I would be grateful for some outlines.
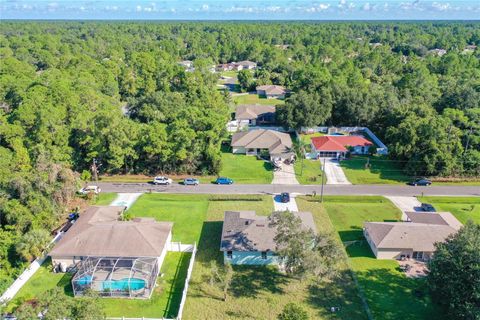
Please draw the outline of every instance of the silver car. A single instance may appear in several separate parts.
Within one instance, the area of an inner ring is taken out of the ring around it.
[[[183,184],[186,185],[191,185],[195,186],[199,185],[199,180],[194,178],[186,178],[185,180],[184,178]]]

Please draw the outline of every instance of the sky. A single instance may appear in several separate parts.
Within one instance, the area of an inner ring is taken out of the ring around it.
[[[0,19],[76,19],[99,20],[111,19],[130,20],[480,20],[480,0],[439,0],[435,1],[417,0],[318,0],[313,1],[299,0],[167,0],[160,1],[154,0],[91,0],[87,1],[79,0],[0,0]]]

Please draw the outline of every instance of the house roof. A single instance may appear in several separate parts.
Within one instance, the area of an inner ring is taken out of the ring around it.
[[[257,129],[255,130],[235,133],[232,137],[231,147],[239,147],[265,149],[269,149],[269,154],[279,154],[289,152],[292,147],[292,141],[290,135],[286,133],[279,132],[274,130]]]
[[[313,145],[317,151],[336,151],[340,152],[347,151],[347,146],[370,146],[374,144],[361,136],[351,135],[353,136],[327,136],[313,137],[311,140]]]
[[[59,241],[48,255],[55,257],[86,256],[123,257],[158,257],[161,255],[173,225],[171,222],[157,222],[153,219],[149,218],[137,218],[131,221],[120,221],[119,218],[125,207],[115,206],[92,206],[87,209]]]
[[[265,94],[284,94],[286,93],[286,89],[282,86],[276,85],[260,85],[262,86],[257,86],[256,89],[258,91],[265,91]]]
[[[414,251],[421,251],[430,252],[434,251],[434,244],[445,240],[449,235],[454,233],[461,227],[461,223],[450,213],[446,212],[440,213],[424,213],[408,212],[407,215],[411,222],[368,222],[364,224],[364,227],[375,246],[379,249],[411,249]]]
[[[274,107],[276,106],[268,105],[238,105],[236,109],[235,115],[235,119],[238,120],[248,120],[255,119],[259,116],[265,114],[271,113],[275,113],[276,108]]]
[[[257,216],[254,211],[225,211],[224,216],[220,251],[276,251],[276,244],[274,240],[276,233],[276,228],[272,223],[270,217],[264,216]],[[307,229],[310,229],[316,232],[316,227],[312,216],[310,212],[294,212],[293,214],[300,218],[302,222],[302,226]]]
[[[236,64],[241,65],[243,66],[246,65],[251,66],[255,66],[258,64],[256,63],[251,61],[245,60],[247,61],[241,61]]]

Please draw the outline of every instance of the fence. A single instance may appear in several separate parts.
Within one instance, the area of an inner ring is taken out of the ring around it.
[[[183,312],[183,309],[186,302],[187,295],[189,283],[193,269],[193,267],[197,250],[196,242],[195,244],[194,242],[192,250],[192,255],[190,260],[184,287],[181,301],[178,314],[177,316],[177,320],[181,320]]]
[[[193,252],[195,244],[183,244],[180,242],[170,242],[167,249],[168,251],[177,252]]]

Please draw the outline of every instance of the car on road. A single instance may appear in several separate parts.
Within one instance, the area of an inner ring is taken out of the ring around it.
[[[91,193],[98,194],[102,191],[101,190],[98,186],[89,185],[91,186],[87,186],[79,190],[78,193],[82,195],[86,195]]]
[[[416,179],[412,181],[409,183],[407,184],[414,186],[430,186],[432,183],[432,181],[428,179],[424,178],[419,178],[421,179]]]
[[[226,177],[220,177],[216,179],[215,184],[217,184],[230,185],[234,183],[235,182],[231,179]]]
[[[420,207],[422,211],[429,212],[436,212],[435,207],[434,209],[433,205],[426,203],[421,203],[421,207]]]
[[[164,176],[158,176],[153,179],[153,184],[156,185],[168,185],[172,184],[173,180]]]
[[[185,178],[183,182],[184,185],[191,185],[195,186],[199,185],[199,180],[194,178]]]
[[[290,197],[289,193],[285,192],[283,193],[281,193],[280,198],[281,202],[284,203],[288,203],[290,201]]]

